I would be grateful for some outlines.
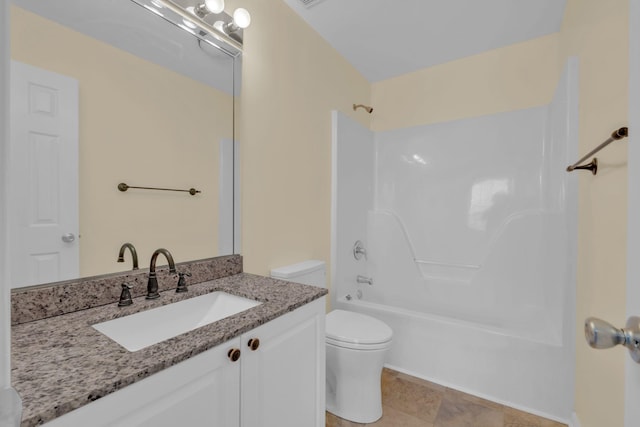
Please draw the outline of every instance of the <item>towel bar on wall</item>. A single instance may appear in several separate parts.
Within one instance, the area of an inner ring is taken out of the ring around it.
[[[174,189],[162,188],[150,187],[130,186],[125,183],[120,183],[117,187],[120,191],[124,192],[131,188],[134,189],[142,189],[151,190],[166,191],[183,192],[187,192],[192,195],[195,195],[202,192],[193,188],[188,190]]]
[[[609,138],[579,160],[575,163],[567,167],[567,172],[580,169],[583,170],[590,170],[594,176],[597,174],[598,164],[597,158],[593,158],[591,162],[584,165],[579,165],[591,156],[599,151],[614,141],[622,139],[628,136],[628,127],[623,127],[619,129],[614,131]]]

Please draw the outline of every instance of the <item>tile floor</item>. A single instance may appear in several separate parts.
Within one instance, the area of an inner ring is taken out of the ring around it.
[[[360,424],[347,421],[327,413],[326,427],[346,427],[365,426],[392,427],[566,427],[566,425],[542,418],[423,380],[385,368],[382,375],[382,389],[383,417],[374,424]]]

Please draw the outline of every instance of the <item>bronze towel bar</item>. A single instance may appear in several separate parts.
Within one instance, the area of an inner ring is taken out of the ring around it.
[[[192,195],[195,195],[202,192],[193,188],[188,190],[172,189],[165,188],[147,187],[134,186],[130,186],[125,183],[120,183],[117,187],[119,191],[126,192],[129,188],[138,189],[155,190],[164,191],[187,192]]]
[[[628,127],[623,127],[619,129],[614,131],[609,138],[579,160],[575,163],[567,167],[567,173],[577,169],[587,170],[591,171],[593,175],[597,174],[598,164],[597,158],[593,158],[591,162],[587,164],[579,166],[579,165],[591,156],[599,151],[614,141],[622,139],[628,136]]]

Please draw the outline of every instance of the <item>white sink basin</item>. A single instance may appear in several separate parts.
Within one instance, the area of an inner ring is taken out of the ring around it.
[[[261,304],[260,302],[218,291],[131,315],[93,325],[93,327],[130,351],[136,351],[230,316],[244,311]]]

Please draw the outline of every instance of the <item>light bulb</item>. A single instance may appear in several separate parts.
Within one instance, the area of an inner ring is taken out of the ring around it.
[[[205,0],[205,5],[208,10],[212,13],[217,14],[221,13],[224,9],[225,5],[223,0]]]
[[[197,27],[197,25],[190,21],[186,19],[183,19],[183,24],[188,27],[192,29],[196,29]]]
[[[189,28],[194,29],[198,26],[191,21],[187,19],[183,19],[183,24]],[[188,7],[187,6],[186,11],[192,14],[194,14],[194,7]]]
[[[233,16],[233,22],[237,27],[245,29],[249,26],[251,22],[251,18],[249,12],[243,8],[239,8],[234,11]]]
[[[151,3],[156,7],[162,9],[160,8],[164,8],[164,6],[160,1],[156,0],[151,0]]]

